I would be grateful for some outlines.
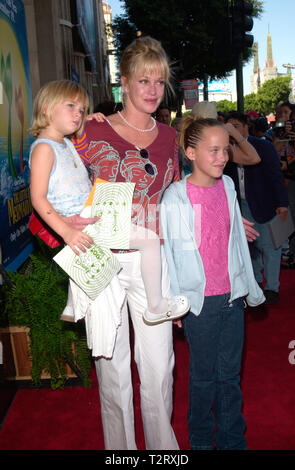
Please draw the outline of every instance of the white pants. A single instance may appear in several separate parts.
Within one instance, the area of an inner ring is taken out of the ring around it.
[[[134,330],[135,342],[135,357],[141,384],[140,390],[142,418],[147,450],[168,449],[174,450],[179,449],[171,424],[173,381],[174,354],[173,349],[172,322],[168,321],[158,325],[147,326],[143,321],[142,314],[146,306],[146,297],[140,269],[140,252],[116,254],[123,269],[119,274],[120,281],[127,294],[127,301]],[[129,321],[126,303],[122,313],[122,323],[119,327],[112,359],[99,358],[95,361],[99,387],[104,435],[105,449],[110,450],[131,450],[136,448],[134,425],[133,394],[131,374],[131,360],[129,336]],[[165,256],[162,249],[162,274],[163,296],[169,296],[169,280]]]

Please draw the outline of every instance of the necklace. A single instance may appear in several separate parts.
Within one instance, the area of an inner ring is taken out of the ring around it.
[[[154,118],[152,117],[149,118],[152,120],[153,124],[150,128],[146,129],[140,129],[128,122],[121,113],[122,112],[118,111],[117,112],[123,121],[130,127],[137,131],[142,132],[148,132],[153,131],[156,126],[156,122]]]

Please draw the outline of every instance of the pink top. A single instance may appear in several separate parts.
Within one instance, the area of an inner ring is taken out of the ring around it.
[[[195,213],[195,238],[203,263],[206,280],[205,292],[205,296],[219,295],[227,293],[231,290],[228,272],[228,246],[230,230],[230,220],[227,199],[222,179],[220,177],[214,186],[204,187],[195,185],[187,181],[187,193]]]

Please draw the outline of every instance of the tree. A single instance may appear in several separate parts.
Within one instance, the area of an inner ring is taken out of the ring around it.
[[[113,25],[116,51],[119,58],[126,46],[135,38],[138,31],[145,35],[149,35],[160,40],[172,63],[182,66],[182,74],[178,73],[179,78],[198,78],[203,80],[207,74],[212,79],[224,77],[235,68],[235,58],[230,42],[230,25],[228,17],[228,6],[232,0],[200,0],[196,1],[186,0],[155,0],[151,2],[144,0],[121,0],[125,7],[125,14],[115,18]],[[251,0],[255,7],[253,15],[258,16],[262,10],[262,2],[257,0]],[[247,50],[243,59],[248,60],[251,55],[251,51]]]
[[[225,114],[226,114],[231,111],[236,111],[237,109],[237,103],[224,99],[225,100],[221,100],[216,103],[216,107],[218,112],[222,112]]]
[[[257,111],[262,114],[267,115],[275,111],[276,106],[283,101],[287,101],[291,92],[291,88],[290,84],[291,80],[291,76],[282,76],[275,79],[268,80],[260,87],[256,95]]]
[[[254,92],[250,94],[249,94],[244,97],[244,112],[246,113],[252,110],[257,110],[257,96]]]

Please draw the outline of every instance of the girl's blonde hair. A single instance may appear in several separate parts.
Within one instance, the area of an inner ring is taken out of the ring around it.
[[[120,74],[128,79],[129,79],[136,73],[138,69],[142,69],[144,73],[153,73],[159,66],[163,75],[163,78],[170,89],[172,90],[170,82],[170,70],[168,57],[160,42],[148,36],[144,36],[136,39],[128,46],[123,53],[120,63]]]
[[[217,119],[209,118],[200,119],[192,114],[190,114],[183,117],[181,123],[180,144],[184,152],[185,152],[188,147],[196,148],[198,144],[202,139],[203,135],[203,131],[208,128],[216,127],[220,127],[224,128],[224,125],[219,121]]]
[[[34,101],[32,125],[29,132],[34,136],[37,137],[43,129],[45,129],[50,123],[51,112],[54,106],[61,101],[70,100],[76,100],[80,101],[84,109],[80,128],[75,132],[74,137],[80,136],[83,129],[89,106],[89,98],[82,86],[75,82],[68,80],[58,80],[49,82],[40,89],[37,94]]]

